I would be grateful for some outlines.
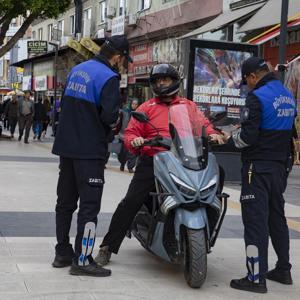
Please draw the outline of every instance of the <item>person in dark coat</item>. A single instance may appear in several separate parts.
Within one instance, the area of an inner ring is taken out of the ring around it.
[[[7,118],[9,123],[11,138],[14,138],[14,134],[16,126],[18,121],[19,115],[19,106],[16,95],[13,95],[11,101],[9,101],[5,108],[5,113],[4,111],[5,118]]]
[[[42,100],[43,99],[39,98],[37,103],[34,104],[34,108],[35,112],[33,120],[33,125],[34,139],[36,139],[36,137],[39,141],[41,138],[43,123],[46,119],[47,115],[46,116],[46,111],[44,105],[42,104]]]

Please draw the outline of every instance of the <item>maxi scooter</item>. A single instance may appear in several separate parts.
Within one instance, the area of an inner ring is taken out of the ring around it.
[[[219,168],[214,154],[209,152],[209,139],[206,135],[205,128],[199,125],[199,115],[187,105],[177,104],[170,107],[169,112],[169,126],[171,138],[163,138],[159,134],[151,140],[145,142],[144,146],[161,147],[167,150],[160,152],[154,156],[154,170],[156,191],[150,194],[152,203],[148,209],[145,204],[137,215],[132,225],[131,231],[145,249],[166,261],[183,265],[185,280],[191,288],[200,288],[205,281],[207,273],[207,255],[215,244],[219,232],[226,212],[228,194],[220,194],[219,185]],[[132,116],[139,121],[153,127],[145,113],[133,111]]]

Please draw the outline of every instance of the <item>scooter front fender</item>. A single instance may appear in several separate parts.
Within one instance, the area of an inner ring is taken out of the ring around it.
[[[183,225],[188,228],[191,229],[201,229],[206,227],[207,223],[207,217],[205,208],[199,208],[193,211],[189,211],[182,208],[177,208],[175,212],[175,220],[174,218],[175,233],[176,239],[179,243],[180,239],[180,229],[181,225]]]

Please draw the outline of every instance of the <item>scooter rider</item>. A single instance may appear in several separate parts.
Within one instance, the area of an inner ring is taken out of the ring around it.
[[[165,151],[165,149],[147,146],[142,147],[145,141],[153,138],[157,135],[157,131],[148,124],[140,123],[132,117],[125,132],[124,144],[131,152],[136,154],[140,153],[139,161],[125,197],[119,204],[113,215],[108,232],[105,236],[100,247],[99,253],[95,260],[100,265],[106,265],[109,261],[112,253],[117,254],[128,229],[129,229],[137,213],[141,207],[149,198],[149,193],[155,190],[153,163],[153,156],[160,151]],[[156,98],[148,100],[139,107],[137,111],[146,113],[148,116],[152,125],[158,129],[160,135],[164,137],[170,138],[168,119],[169,106],[181,103],[194,107],[198,112],[203,123],[198,126],[205,126],[207,134],[215,141],[221,144],[223,143],[223,137],[216,132],[208,120],[197,108],[195,103],[184,98],[178,96],[180,84],[180,78],[179,74],[175,68],[168,64],[158,64],[152,68],[150,75],[150,86]]]
[[[292,165],[291,150],[292,129],[296,112],[296,103],[291,94],[275,76],[270,72],[266,62],[262,59],[257,57],[251,57],[242,64],[242,76],[251,90],[246,99],[246,106],[243,112],[241,128],[233,132],[232,137],[229,142],[233,141],[236,147],[242,149],[242,183],[240,199],[244,226],[244,235],[246,250],[248,275],[241,279],[233,279],[230,284],[232,288],[266,294],[267,290],[265,278],[285,284],[293,284],[290,271],[291,267],[289,260],[289,233],[284,211],[284,199],[283,194],[286,188],[288,171]],[[268,250],[269,234],[278,259],[275,269],[268,272]]]

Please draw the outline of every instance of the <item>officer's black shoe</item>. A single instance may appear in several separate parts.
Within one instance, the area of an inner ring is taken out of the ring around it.
[[[73,257],[71,256],[65,256],[57,255],[56,253],[55,257],[54,262],[53,260],[52,266],[56,268],[62,268],[67,267],[72,265],[72,263]]]
[[[266,273],[266,278],[270,280],[278,282],[284,284],[288,285],[292,285],[293,283],[292,276],[291,278],[291,273],[289,270],[287,271],[280,270],[275,268],[275,269],[272,270]]]
[[[104,277],[112,276],[111,275],[111,270],[107,269],[104,268],[98,265],[94,262],[92,262],[92,263],[86,266],[80,266],[73,263],[72,265],[69,273],[72,275],[83,276]]]
[[[254,283],[248,279],[248,276],[245,277],[241,279],[235,279],[231,280],[230,285],[231,287],[235,289],[247,291],[257,293],[267,293],[266,281],[264,280],[258,283]]]

